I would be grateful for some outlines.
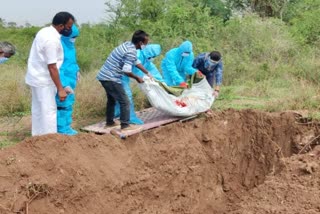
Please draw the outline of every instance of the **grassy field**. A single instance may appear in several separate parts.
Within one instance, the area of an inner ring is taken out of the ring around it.
[[[165,53],[172,48],[178,45],[185,39],[190,40],[193,44],[195,54],[214,50],[218,50],[222,53],[224,65],[224,78],[219,97],[211,108],[218,111],[230,108],[239,109],[250,108],[268,111],[279,111],[294,110],[307,112],[308,116],[320,119],[320,60],[320,39],[312,42],[304,40],[291,33],[291,26],[276,18],[261,18],[255,15],[249,15],[242,18],[234,18],[225,23],[198,8],[190,7],[183,11],[178,7],[173,7],[167,16],[161,17],[154,22],[141,21],[137,28],[148,29],[151,39],[151,43],[159,43],[162,48],[162,54],[154,61],[158,68]],[[128,27],[102,24],[92,26],[88,25],[80,25],[80,35],[76,42],[78,61],[81,71],[81,79],[76,90],[76,103],[74,109],[74,126],[78,129],[82,126],[98,121],[103,120],[105,112],[105,93],[99,82],[95,78],[104,61],[113,48],[125,40],[130,40],[133,25],[132,20],[126,19]],[[15,44],[17,48],[17,54],[11,58],[9,62],[0,66],[1,91],[0,108],[0,147],[12,145],[30,135],[30,125],[31,93],[24,80],[28,55],[32,40],[39,28],[35,27],[23,28],[6,28],[0,26],[0,37]],[[150,106],[145,97],[140,91],[136,83],[133,81],[132,87],[137,111]],[[195,25],[191,19],[184,25],[186,17],[196,19],[201,25]]]
[[[292,110],[303,111],[310,117],[320,119],[319,106],[320,101],[319,88],[303,80],[288,76],[287,78],[268,79],[257,83],[253,81],[247,81],[242,84],[226,85],[222,86],[220,95],[211,108],[215,111],[219,111],[230,108],[237,109],[258,109],[266,111],[281,111]],[[0,125],[0,148],[13,145],[31,135],[31,123],[30,108],[31,96],[29,88],[24,83],[25,69],[21,69],[15,66],[5,65],[6,69],[0,73],[3,83],[0,87],[2,93]],[[82,127],[99,121],[104,120],[106,98],[105,93],[99,82],[95,78],[96,74],[95,70],[82,75],[76,91],[76,101],[74,115],[74,127],[79,130]],[[145,97],[140,91],[136,83],[133,81],[132,88],[137,111],[149,106],[148,102]]]

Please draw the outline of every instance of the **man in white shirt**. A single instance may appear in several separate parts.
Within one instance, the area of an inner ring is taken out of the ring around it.
[[[59,69],[63,61],[63,50],[60,39],[61,34],[66,36],[70,35],[72,31],[71,29],[75,20],[72,14],[65,12],[59,12],[54,17],[52,21],[52,25],[41,29],[37,34],[33,42],[28,60],[28,64],[27,73],[25,79],[26,83],[31,87],[32,95],[32,136],[41,135],[52,133],[57,133],[57,107],[55,99],[57,92],[61,101],[65,100],[67,96],[67,91],[62,86],[59,76]]]

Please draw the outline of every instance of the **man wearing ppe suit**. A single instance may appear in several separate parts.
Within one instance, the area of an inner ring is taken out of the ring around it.
[[[0,64],[4,63],[9,60],[9,58],[15,54],[15,48],[11,43],[4,41],[5,42],[0,42]]]
[[[148,44],[145,48],[141,50],[137,50],[137,55],[140,62],[143,66],[145,69],[149,71],[153,78],[161,82],[163,82],[164,81],[159,71],[153,62],[154,58],[160,55],[161,51],[161,46],[158,44]],[[136,67],[134,67],[133,70],[134,73],[139,76],[142,77],[145,75],[141,70]]]
[[[215,86],[214,87],[214,92],[213,96],[218,97],[220,89],[220,86],[222,82],[223,74],[223,65],[221,56],[220,52],[216,51],[212,51],[211,53],[202,53],[197,56],[193,62],[192,66],[202,72],[203,75],[205,75],[207,80],[211,87]],[[215,80],[215,85],[214,83]]]
[[[143,66],[146,70],[148,70],[153,77],[155,79],[163,83],[163,79],[159,71],[152,61],[156,57],[160,55],[161,51],[161,46],[158,44],[148,44],[145,48],[141,50],[137,50],[137,56],[139,61]],[[130,103],[130,124],[144,124],[144,123],[141,119],[137,117],[136,112],[135,114],[134,103],[132,93],[130,86],[130,79],[128,76],[124,75],[122,78],[122,84],[129,99]],[[142,78],[145,74],[138,68],[134,66],[133,69],[133,73],[138,76]],[[120,107],[118,102],[117,102],[115,111],[115,115],[117,118],[120,114]]]
[[[169,86],[179,86],[185,88],[189,87],[187,86],[186,79],[187,75],[191,75],[197,71],[196,69],[192,67],[192,64],[194,59],[194,55],[192,51],[192,43],[189,41],[184,41],[179,47],[175,48],[172,49],[167,52],[164,59],[162,60],[161,65],[163,75],[165,83]]]
[[[79,35],[79,31],[75,24],[73,24],[71,29],[72,33],[68,36],[61,35],[61,41],[63,48],[64,56],[64,60],[62,65],[60,69],[60,77],[61,83],[63,87],[66,91],[68,95],[64,101],[60,101],[59,96],[56,96],[57,108],[57,129],[58,133],[69,135],[74,135],[78,132],[71,128],[72,119],[73,105],[75,101],[75,95],[74,93],[79,75],[79,67],[77,63],[76,55],[75,42],[76,39]]]
[[[135,65],[140,69],[146,74],[151,77],[149,73],[140,63],[137,58],[137,49],[143,49],[148,43],[149,39],[149,35],[145,32],[141,30],[137,30],[132,37],[131,42],[127,41],[120,45],[112,51],[98,73],[97,78],[105,89],[107,96],[106,119],[106,126],[111,127],[117,125],[114,120],[115,114],[115,108],[116,100],[120,105],[120,114],[121,130],[125,131],[129,130],[140,129],[140,128],[133,126],[129,126],[130,116],[130,104],[129,99],[122,84],[122,76],[125,75],[135,79],[139,83],[143,83],[143,79],[132,72],[132,67]]]
[[[57,106],[55,98],[57,91],[60,101],[65,101],[67,94],[61,83],[59,75],[59,69],[63,62],[63,50],[60,39],[61,35],[69,36],[71,33],[71,29],[75,19],[69,12],[59,12],[54,16],[51,26],[45,27],[40,30],[33,41],[28,60],[28,64],[27,73],[25,79],[26,83],[31,87],[32,97],[32,135],[42,135],[50,133],[57,133]]]

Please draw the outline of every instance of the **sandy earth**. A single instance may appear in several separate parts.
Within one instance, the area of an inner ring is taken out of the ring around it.
[[[49,135],[29,138],[18,144],[0,151],[0,213],[19,213],[42,214],[63,213],[67,214],[80,213],[92,214],[117,213],[147,214],[190,213],[245,214],[320,213],[320,147],[316,146],[319,142],[319,124],[297,120],[297,114],[288,112],[269,113],[251,110],[228,110],[221,112],[216,112],[209,117],[204,115],[192,121],[171,124],[141,133],[122,141],[110,135],[97,135],[90,133],[83,133],[76,136]]]

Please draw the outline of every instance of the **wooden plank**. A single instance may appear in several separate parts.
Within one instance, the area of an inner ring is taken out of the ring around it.
[[[144,125],[138,125],[142,127],[142,128],[138,130],[134,130],[126,132],[122,136],[120,132],[120,127],[105,127],[105,121],[101,121],[101,122],[84,127],[81,130],[88,132],[93,132],[99,134],[106,134],[111,133],[111,129],[113,133],[113,134],[117,135],[121,138],[125,138],[131,135],[136,134],[142,131],[147,130],[154,128],[183,119],[184,118],[178,117],[176,117],[168,115],[152,107],[152,108],[145,109],[136,113],[138,117],[144,121]]]

